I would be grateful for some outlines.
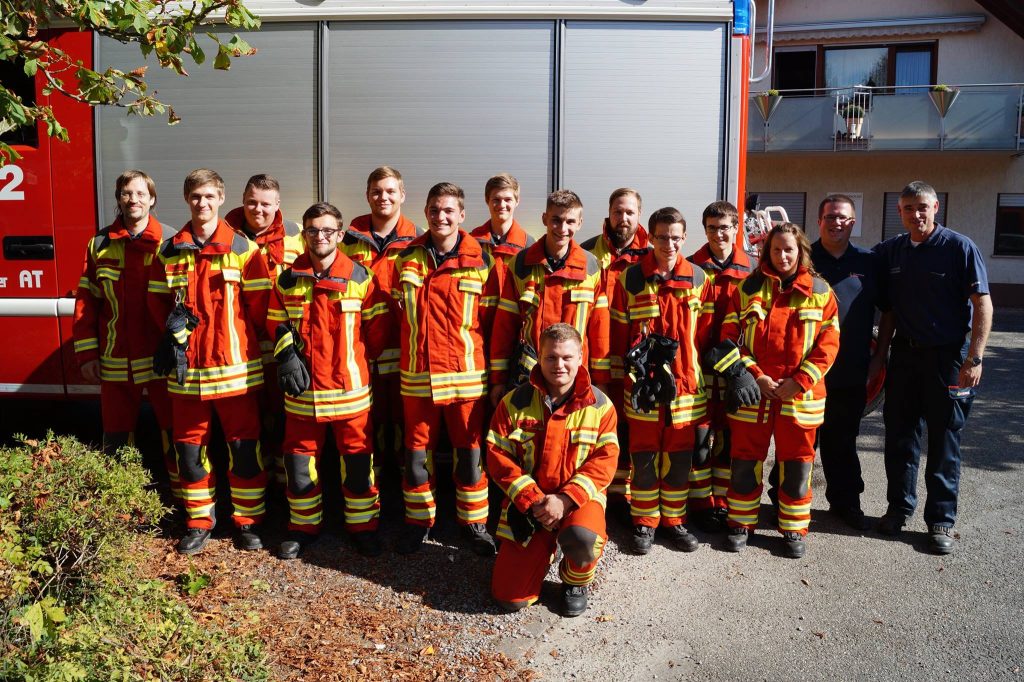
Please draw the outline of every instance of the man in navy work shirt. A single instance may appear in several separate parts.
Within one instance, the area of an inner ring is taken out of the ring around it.
[[[865,404],[869,365],[874,316],[879,290],[877,259],[870,251],[849,243],[856,219],[853,202],[847,195],[835,194],[826,197],[819,206],[818,221],[820,238],[811,246],[811,257],[814,268],[833,288],[839,303],[840,347],[835,362],[825,377],[827,392],[823,424],[818,428],[818,443],[827,486],[826,495],[831,511],[856,530],[866,530],[869,526],[859,503],[864,487],[856,443]]]
[[[956,519],[961,457],[960,439],[982,372],[982,360],[991,325],[992,308],[984,260],[972,240],[934,222],[939,203],[934,188],[918,180],[904,187],[899,199],[899,214],[907,232],[877,245],[874,250],[880,256],[882,271],[882,309],[891,311],[882,317],[879,334],[880,351],[885,351],[891,338],[891,354],[888,365],[884,414],[888,510],[879,522],[878,531],[896,537],[915,508],[917,474],[921,451],[922,424],[928,425],[928,455],[925,471],[927,497],[923,515],[930,534],[930,552],[949,555],[955,546],[951,529]]]

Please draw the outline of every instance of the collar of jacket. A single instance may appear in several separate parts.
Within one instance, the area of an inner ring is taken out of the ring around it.
[[[485,265],[482,248],[478,242],[472,238],[463,230],[459,229],[460,238],[457,247],[457,256],[445,260],[437,269],[454,268],[477,268]],[[407,246],[421,248],[428,252],[427,244],[431,237],[430,232],[426,232],[415,239]]]
[[[518,251],[526,247],[527,235],[518,222],[514,220],[503,241],[499,244],[494,243],[491,229],[492,221],[488,221],[472,230],[469,234],[478,241],[496,247],[504,246],[513,247]]]
[[[224,254],[230,252],[233,239],[237,233],[221,218],[213,234],[201,249],[196,242],[191,227],[191,222],[185,224],[181,230],[172,238],[172,242],[177,250],[188,249],[198,250],[203,254]]]
[[[394,228],[392,240],[385,246],[384,250],[399,249],[407,247],[419,235],[414,223],[406,218],[404,214],[400,214],[398,222]],[[372,217],[370,213],[356,217],[351,222],[345,236],[361,240],[369,245],[372,250],[376,252],[379,248],[372,234]]]
[[[284,244],[285,230],[283,214],[279,209],[276,213],[272,225],[258,235],[252,236],[247,232],[247,225],[243,207],[234,208],[225,216],[224,221],[236,232],[248,238],[253,241],[268,253],[275,264],[282,263],[284,256]]]
[[[669,278],[662,281],[660,285],[675,288],[684,288],[693,284],[694,265],[685,258],[677,257],[675,267]],[[649,281],[656,277],[661,278],[657,275],[659,267],[655,255],[652,250],[640,259],[639,263],[645,278]]]
[[[558,276],[568,280],[583,281],[587,276],[586,253],[575,241],[571,240],[564,264],[559,270],[548,273],[553,276]],[[540,239],[525,250],[525,262],[527,266],[532,267],[540,265],[546,268],[548,263],[548,258],[545,248],[546,239]]]
[[[799,266],[793,284],[793,290],[798,291],[807,297],[813,295],[813,276],[808,268],[804,266]],[[766,259],[761,263],[760,268],[763,274],[774,281],[774,287],[781,287],[782,278]]]
[[[593,392],[591,378],[585,365],[581,362],[573,389],[572,397],[560,406],[554,412],[568,414],[574,412],[596,403],[596,398]],[[542,399],[548,392],[542,373],[539,361],[531,371],[530,378],[531,385],[538,391]]]
[[[291,269],[294,276],[315,279],[314,287],[343,292],[347,289],[347,283],[351,277],[354,265],[353,261],[338,249],[334,260],[323,277],[317,278],[313,268],[312,261],[307,253],[300,254],[292,264]]]
[[[726,267],[720,267],[714,259],[708,243],[706,243],[691,256],[689,260],[705,269],[712,269],[715,273],[736,278],[743,278],[750,274],[753,268],[748,254],[738,244],[734,244],[730,262]]]
[[[610,222],[608,218],[605,218],[602,229],[602,233],[601,237],[605,244],[608,253],[612,255],[613,259],[625,257],[638,257],[643,255],[649,251],[651,247],[648,231],[641,225],[639,225],[631,243],[619,252],[614,245],[613,241],[610,236],[611,232]]]
[[[124,225],[122,217],[118,216],[111,225],[107,227],[107,235],[111,240],[122,239],[144,243],[149,247],[148,251],[155,252],[162,240],[162,227],[159,221],[150,213],[147,225],[139,235],[133,239],[131,234]]]

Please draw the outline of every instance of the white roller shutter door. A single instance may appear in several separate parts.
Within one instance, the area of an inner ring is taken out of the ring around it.
[[[151,57],[146,80],[161,100],[172,103],[182,122],[169,128],[164,115],[153,118],[126,117],[123,109],[104,107],[98,113],[100,212],[105,225],[114,215],[113,182],[124,169],[139,168],[155,178],[159,197],[157,212],[162,221],[178,228],[188,220],[189,212],[182,198],[183,181],[188,172],[198,167],[211,167],[223,176],[227,185],[224,211],[240,204],[245,181],[254,173],[268,172],[282,183],[282,207],[286,216],[297,221],[306,207],[317,200],[316,75],[315,24],[266,25],[260,32],[242,35],[259,50],[254,56],[233,60],[230,71],[214,71],[209,63],[216,54],[213,41],[204,36],[200,40],[209,62],[200,67],[185,62],[191,75],[186,79],[159,68]],[[132,69],[140,63],[138,47],[100,38],[97,53],[98,70],[111,66],[121,69]]]
[[[528,21],[398,21],[394,22],[331,22],[329,35],[328,196],[348,218],[366,212],[365,183],[370,170],[380,165],[394,165],[404,176],[407,198],[403,211],[421,227],[425,226],[423,211],[427,190],[436,182],[451,180],[466,191],[466,227],[471,228],[488,220],[483,191],[487,178],[507,170],[520,181],[522,196],[517,218],[536,235],[540,232],[544,198],[550,188],[552,136],[552,72],[553,22]]]

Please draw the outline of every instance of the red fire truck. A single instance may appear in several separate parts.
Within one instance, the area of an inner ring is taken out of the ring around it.
[[[422,223],[420,203],[430,185],[445,179],[467,189],[467,229],[486,220],[483,183],[496,172],[509,171],[521,181],[523,197],[516,217],[537,235],[546,194],[557,186],[575,189],[585,202],[583,237],[599,231],[609,193],[618,186],[631,185],[642,193],[647,211],[674,204],[692,221],[711,200],[728,197],[742,207],[754,3],[750,0],[679,0],[554,2],[479,0],[423,3],[392,0],[374,3],[324,2],[313,8],[301,0],[258,0],[246,3],[264,22],[261,30],[245,37],[259,53],[236,61],[227,73],[196,66],[188,79],[151,67],[147,78],[162,100],[172,103],[184,122],[169,128],[164,121],[125,116],[120,108],[88,108],[59,95],[43,95],[41,75],[32,82],[10,65],[3,65],[3,81],[30,100],[50,105],[70,133],[70,143],[51,142],[43,129],[4,134],[23,157],[0,168],[0,323],[5,341],[0,361],[0,396],[75,397],[99,392],[81,379],[72,349],[71,316],[87,240],[114,217],[113,179],[125,168],[140,168],[157,180],[159,219],[178,228],[189,215],[181,196],[182,179],[195,167],[218,169],[229,185],[226,209],[239,204],[244,180],[256,172],[269,172],[281,180],[284,215],[295,217],[316,200],[332,201],[348,218],[365,212],[365,176],[381,163],[398,167],[406,178],[406,214]],[[143,63],[137,49],[85,32],[56,32],[50,39],[92,68],[133,68]]]

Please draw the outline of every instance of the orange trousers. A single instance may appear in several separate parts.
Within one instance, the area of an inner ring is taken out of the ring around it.
[[[533,604],[539,597],[542,584],[555,555],[556,544],[561,547],[563,555],[559,568],[559,575],[563,582],[570,585],[590,585],[607,538],[604,507],[596,501],[590,501],[566,515],[558,529],[551,531],[538,528],[525,546],[514,541],[502,540],[492,574],[492,595],[496,600],[512,607]]]
[[[111,451],[123,445],[134,444],[134,434],[144,391],[148,397],[161,433],[162,456],[169,480],[172,494],[178,503],[182,500],[177,465],[172,442],[172,409],[165,379],[156,379],[142,384],[102,381],[100,393],[104,451]]]
[[[460,525],[486,523],[488,516],[488,480],[483,468],[482,450],[485,407],[484,398],[437,405],[429,398],[402,396],[405,421],[405,438],[406,454],[403,487],[406,523],[430,527],[434,525],[436,510],[434,495],[435,475],[433,457],[443,422],[454,450],[453,474],[456,490],[456,504],[457,520]]]

